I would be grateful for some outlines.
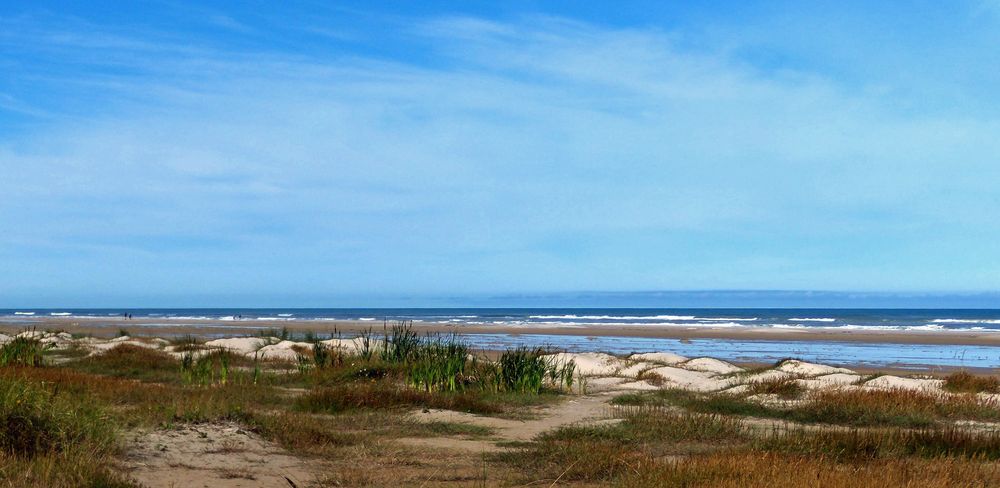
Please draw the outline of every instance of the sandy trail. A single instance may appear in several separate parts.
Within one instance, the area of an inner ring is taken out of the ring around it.
[[[571,397],[557,404],[540,408],[534,412],[532,418],[525,420],[505,419],[445,410],[417,410],[411,414],[416,420],[428,422],[433,421],[461,423],[490,428],[494,430],[494,434],[488,439],[475,439],[448,437],[422,438],[402,438],[397,441],[406,445],[465,450],[476,452],[495,452],[503,449],[503,443],[530,441],[540,434],[562,427],[572,425],[592,425],[620,421],[612,417],[614,413],[608,402],[618,391],[610,391],[597,394],[584,395]]]

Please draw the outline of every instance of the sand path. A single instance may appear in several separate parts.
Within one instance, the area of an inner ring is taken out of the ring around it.
[[[400,438],[398,442],[412,446],[457,449],[475,452],[494,452],[504,449],[505,444],[530,441],[540,434],[562,427],[572,425],[590,425],[619,422],[608,402],[618,391],[610,391],[597,394],[574,396],[557,404],[539,408],[532,412],[531,418],[524,420],[505,419],[445,410],[417,410],[411,413],[415,420],[427,422],[432,421],[462,423],[494,429],[494,434],[486,439],[446,437],[422,438]]]

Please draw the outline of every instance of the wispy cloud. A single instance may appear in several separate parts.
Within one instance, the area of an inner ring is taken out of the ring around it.
[[[30,115],[56,111],[57,117],[0,140],[0,224],[7,271],[40,286],[63,272],[31,278],[29,270],[57,263],[88,270],[96,260],[108,269],[95,276],[67,275],[68,286],[146,273],[164,273],[153,289],[170,290],[196,279],[195,290],[244,290],[255,277],[292,290],[501,290],[744,287],[886,288],[996,286],[997,267],[982,262],[990,249],[974,246],[953,265],[955,277],[913,264],[937,255],[935,248],[962,248],[955,235],[973,228],[984,238],[1000,237],[993,217],[1000,208],[992,183],[1000,177],[997,119],[906,110],[906,98],[881,80],[868,84],[849,83],[807,69],[771,69],[744,58],[731,46],[690,46],[682,32],[643,28],[614,28],[540,15],[507,22],[460,16],[417,22],[405,36],[429,63],[354,53],[315,53],[239,50],[173,38],[175,34],[106,32],[100,25],[6,23],[3,44],[43,53],[43,62],[85,67],[65,72],[36,67],[23,76],[47,80],[57,97],[85,97],[93,103],[1,105]],[[50,247],[76,248],[78,257],[54,260]]]

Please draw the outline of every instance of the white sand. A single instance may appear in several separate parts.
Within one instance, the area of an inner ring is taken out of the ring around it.
[[[297,342],[285,340],[278,343],[264,346],[255,353],[259,359],[292,361],[296,361],[300,353],[296,349],[308,351],[312,349],[313,344],[304,342]],[[250,354],[252,357],[254,354]]]
[[[651,391],[658,390],[661,388],[646,381],[634,381],[620,384],[615,388],[621,390],[644,391]]]
[[[654,352],[648,353],[634,354],[629,357],[630,360],[637,361],[646,361],[668,365],[675,365],[687,361],[689,358],[669,352]]]
[[[746,375],[739,375],[732,378],[735,382],[745,384],[777,380],[794,377],[794,375],[785,371],[777,370],[768,370],[762,372]]]
[[[852,370],[824,365],[805,362],[797,360],[788,360],[781,363],[776,369],[801,376],[812,377],[822,375],[826,375],[838,373],[849,374],[854,374]]]
[[[730,363],[713,358],[704,357],[692,359],[679,365],[686,369],[717,374],[728,374],[743,371],[743,369]]]
[[[278,341],[274,338],[246,337],[240,338],[228,338],[212,340],[205,343],[205,346],[212,348],[218,348],[225,349],[243,355],[252,356],[256,351],[265,346]]]
[[[359,337],[358,338],[348,339],[331,339],[320,342],[325,346],[331,348],[338,349],[348,354],[359,354],[363,349],[363,339]],[[369,350],[376,351],[382,347],[384,341],[377,339],[371,339],[369,345]]]
[[[714,378],[712,373],[698,371],[694,371],[670,366],[665,366],[648,371],[650,374],[654,374],[664,379],[664,387],[668,388],[673,387],[702,392],[719,390],[728,386],[726,381]]]
[[[647,370],[653,369],[662,366],[659,364],[648,362],[638,362],[629,366],[619,370],[619,375],[624,377],[633,378],[637,377],[638,375]]]
[[[867,388],[880,389],[900,389],[921,391],[936,392],[940,391],[943,384],[943,380],[906,378],[889,375],[884,375],[866,382],[863,386]]]
[[[587,392],[594,393],[619,389],[618,386],[628,381],[627,379],[616,377],[591,377],[587,379]]]
[[[835,373],[807,379],[801,379],[796,382],[802,386],[809,389],[827,389],[852,385],[862,378],[861,375],[845,373]]]
[[[558,353],[545,356],[547,360],[556,364],[565,364],[572,360],[576,365],[575,374],[586,376],[615,376],[624,365],[622,360],[608,354],[600,353]]]

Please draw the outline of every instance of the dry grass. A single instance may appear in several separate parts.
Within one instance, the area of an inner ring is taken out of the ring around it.
[[[755,451],[724,451],[705,456],[689,457],[676,462],[665,462],[653,459],[643,459],[624,475],[616,480],[615,485],[634,488],[674,486],[694,487],[751,488],[792,488],[813,487],[848,488],[872,486],[885,487],[932,488],[948,486],[983,487],[1000,485],[1000,473],[996,465],[960,458],[914,459],[897,459],[872,463],[845,464],[820,456],[807,456]]]
[[[541,404],[549,400],[550,396],[522,393],[491,393],[480,390],[449,392],[429,392],[417,390],[389,382],[359,382],[328,387],[317,388],[297,398],[295,402],[295,409],[308,412],[333,414],[370,409],[429,408],[436,408],[481,414],[508,417],[516,417],[522,414],[523,407]]]
[[[799,397],[806,389],[800,385],[795,378],[787,377],[785,378],[772,378],[748,383],[747,395],[755,395],[759,394],[776,395],[784,399],[790,399]]]
[[[965,371],[961,371],[952,374],[944,378],[944,389],[948,391],[959,393],[1000,393],[1000,379],[994,376],[979,376],[973,375]]]
[[[772,418],[805,423],[821,423],[851,426],[892,426],[917,428],[934,426],[946,421],[963,420],[1000,421],[1000,403],[970,395],[945,395],[909,390],[840,389],[810,392],[800,401],[788,406],[767,406],[748,400],[743,396],[720,394],[702,394],[679,390],[663,390],[647,394],[627,394],[614,398],[613,403],[620,405],[670,405],[687,409],[695,412],[750,417]],[[765,385],[768,390],[781,392],[785,386]]]

